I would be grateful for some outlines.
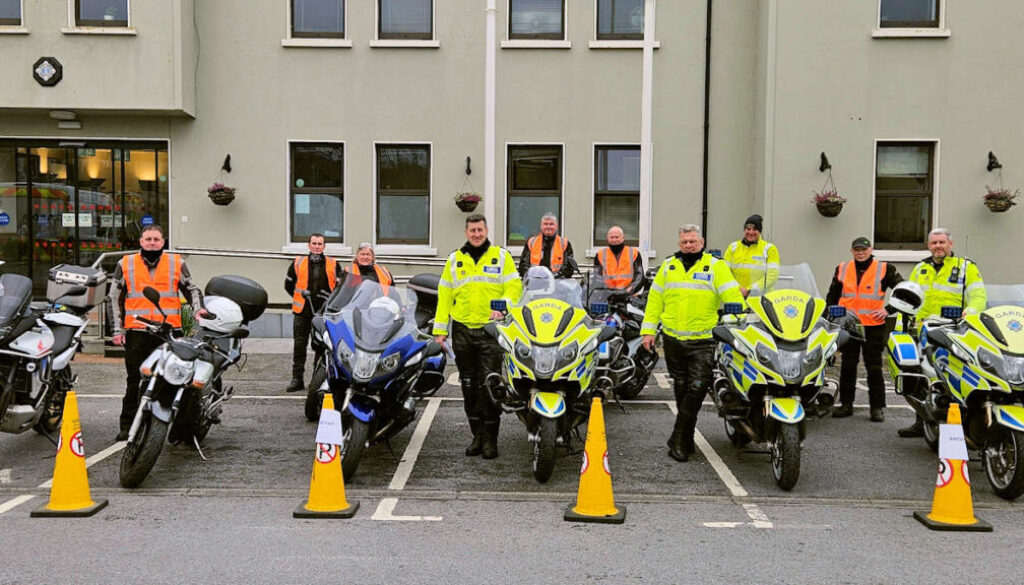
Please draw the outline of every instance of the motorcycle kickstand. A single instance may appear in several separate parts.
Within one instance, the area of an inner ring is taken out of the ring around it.
[[[193,443],[202,460],[205,461],[210,461],[210,459],[205,456],[199,444],[197,437],[193,436]]]
[[[47,433],[43,432],[45,433],[41,433],[55,446],[53,447],[57,447],[59,446],[57,441],[55,440],[51,434]]]
[[[620,400],[616,393],[612,392],[612,400],[619,410],[625,414],[629,414],[631,411],[627,410]]]
[[[385,440],[385,444],[387,447],[395,462],[396,463],[401,463],[401,458],[397,454],[394,449],[391,443],[390,439]]]

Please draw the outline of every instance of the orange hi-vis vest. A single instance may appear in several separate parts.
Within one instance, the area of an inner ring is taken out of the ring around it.
[[[875,326],[884,324],[884,319],[880,320],[872,316],[871,313],[884,308],[885,293],[882,289],[882,280],[887,270],[887,263],[873,260],[863,274],[859,283],[857,282],[856,266],[854,261],[845,262],[839,265],[838,273],[843,286],[842,294],[839,304],[854,312],[864,326]]]
[[[599,251],[597,258],[603,268],[604,286],[609,289],[624,289],[632,283],[634,276],[633,265],[639,252],[635,247],[624,246],[618,259],[616,259],[610,247],[606,247]]]
[[[145,324],[137,319],[141,317],[160,323],[163,319],[159,310],[144,296],[143,291],[148,285],[160,293],[160,307],[166,317],[166,322],[176,328],[181,328],[181,304],[178,288],[181,275],[182,262],[179,255],[164,252],[161,256],[151,277],[149,267],[139,252],[120,259],[120,264],[126,288],[124,329],[145,329]]]
[[[568,245],[568,240],[556,235],[553,242],[550,257],[550,264],[549,268],[551,272],[557,274],[562,267],[565,251]],[[530,260],[532,266],[540,266],[543,256],[543,235],[539,234],[529,239],[527,245],[530,250]]]
[[[305,304],[305,299],[302,293],[308,290],[309,286],[309,257],[308,256],[297,257],[294,261],[295,272],[297,277],[293,296],[293,304],[292,308],[293,312],[297,314],[303,311]],[[337,261],[325,255],[325,269],[327,273],[329,287],[331,291],[335,288],[337,279],[336,275],[337,265]]]
[[[384,297],[388,295],[389,283],[393,280],[389,271],[382,266],[375,264],[373,266]],[[360,272],[358,263],[354,261],[350,267],[349,272],[354,275],[359,276]]]

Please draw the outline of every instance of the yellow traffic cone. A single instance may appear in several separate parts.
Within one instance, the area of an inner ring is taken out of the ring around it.
[[[359,507],[359,502],[349,503],[346,499],[340,452],[340,446],[335,444],[317,443],[317,451],[314,459],[308,500],[294,511],[293,518],[353,518]],[[327,412],[334,409],[333,395],[328,391],[324,396],[321,414],[321,425]]]
[[[602,403],[600,397],[595,397],[592,401],[577,500],[576,505],[568,507],[563,518],[567,521],[622,524],[627,510],[623,507],[615,507],[611,474],[608,462],[606,437]]]
[[[926,515],[922,512],[914,512],[914,517],[932,530],[956,531],[972,531],[989,532],[993,530],[992,526],[974,516],[973,506],[966,460],[940,458],[938,474],[931,513]],[[951,404],[946,424],[960,426],[962,421],[958,404]],[[942,434],[948,432],[940,427],[940,452],[943,439]]]
[[[68,391],[66,395],[56,457],[49,502],[31,512],[30,517],[83,517],[92,516],[108,504],[107,499],[91,500],[85,460],[85,453],[76,395],[75,391]]]

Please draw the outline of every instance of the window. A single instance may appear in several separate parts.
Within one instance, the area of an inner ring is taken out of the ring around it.
[[[565,9],[564,0],[509,0],[509,39],[544,39],[561,40],[565,38]]]
[[[9,26],[19,26],[22,24],[21,9],[21,0],[0,0],[0,26],[8,25]]]
[[[383,144],[376,147],[377,172],[377,243],[388,244],[429,244],[430,214],[430,197],[431,153],[429,145]]]
[[[128,0],[75,0],[75,18],[76,26],[101,27],[129,27],[129,19]]]
[[[378,0],[378,39],[433,39],[433,13],[432,0]]]
[[[311,233],[323,233],[326,242],[343,243],[344,231],[344,145],[335,143],[290,143],[290,154],[291,242],[307,242]]]
[[[508,244],[513,245],[525,244],[526,239],[538,231],[542,215],[549,212],[560,215],[562,188],[562,146],[539,146],[517,145],[508,147]]]
[[[924,249],[927,235],[932,225],[932,216],[934,185],[934,143],[909,143],[892,142],[878,144],[877,151],[875,199],[875,247],[879,249]]]
[[[936,28],[940,26],[940,0],[880,0],[880,28]]]
[[[644,27],[644,0],[597,0],[597,40],[642,40]]]
[[[599,146],[595,148],[594,209],[594,246],[606,245],[606,237],[608,229],[618,224],[623,230],[628,244],[637,246],[639,239],[640,146]]]
[[[345,38],[345,0],[292,0],[292,21],[291,25],[292,37],[297,38]]]

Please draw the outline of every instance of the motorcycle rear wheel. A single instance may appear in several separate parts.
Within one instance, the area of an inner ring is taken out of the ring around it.
[[[319,420],[322,406],[323,396],[319,390],[325,381],[327,376],[326,367],[322,364],[315,366],[310,383],[307,388],[307,393],[304,410],[307,421],[311,422],[315,422]]]
[[[939,427],[938,423],[930,423],[925,421],[923,424],[923,437],[928,446],[933,452],[938,453],[939,437],[940,439],[939,431]]]
[[[122,487],[131,488],[139,486],[152,469],[162,449],[168,430],[168,424],[147,413],[143,418],[142,423],[133,442],[129,442],[124,449],[119,470],[119,480]]]
[[[345,482],[350,481],[355,473],[367,444],[369,433],[369,424],[352,416],[350,423],[343,436],[344,442],[342,449],[342,469]]]
[[[779,429],[774,443],[771,447],[771,459],[773,474],[777,485],[782,489],[788,491],[794,487],[799,477],[801,452],[799,427],[797,424],[779,423]]]
[[[987,443],[982,453],[985,471],[989,481],[996,495],[1006,500],[1013,500],[1024,494],[1024,433],[1000,426],[996,433],[996,439]]]
[[[539,441],[534,444],[533,471],[536,480],[540,483],[544,483],[548,481],[553,472],[555,461],[555,455],[557,436],[557,420],[544,417],[540,417],[538,428]]]

